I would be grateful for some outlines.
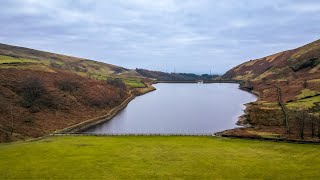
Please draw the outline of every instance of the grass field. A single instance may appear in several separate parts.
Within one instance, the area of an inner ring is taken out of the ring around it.
[[[241,179],[320,179],[320,145],[309,145],[269,142],[211,137],[123,137],[77,137],[64,137],[51,137],[39,141],[4,144],[0,144],[0,179],[119,179]]]

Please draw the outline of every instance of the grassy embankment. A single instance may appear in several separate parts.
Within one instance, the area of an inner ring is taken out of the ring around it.
[[[32,142],[22,142],[0,145],[0,179],[66,179],[70,178],[79,179],[141,179],[160,178],[214,179],[228,178],[233,179],[301,179],[319,179],[320,157],[319,145],[307,145],[269,142],[211,137],[160,137],[156,136],[144,137],[123,136],[119,137],[103,137],[83,136],[79,137],[65,136],[63,137],[52,137]]]

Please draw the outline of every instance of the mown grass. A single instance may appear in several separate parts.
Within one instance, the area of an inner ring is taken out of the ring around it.
[[[320,157],[319,145],[308,145],[270,142],[210,137],[162,137],[158,136],[142,137],[128,136],[130,137],[50,137],[40,141],[0,145],[0,179],[116,179],[320,179]]]

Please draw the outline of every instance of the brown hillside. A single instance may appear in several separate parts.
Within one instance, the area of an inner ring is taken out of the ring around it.
[[[320,40],[316,41],[296,49],[286,51],[262,58],[248,61],[233,68],[223,75],[222,77],[228,79],[232,79],[248,81],[254,86],[254,90],[260,93],[262,100],[273,102],[277,100],[277,97],[273,90],[268,90],[274,88],[274,84],[282,88],[283,99],[285,102],[292,101],[299,99],[298,95],[305,89],[317,92],[320,92]]]
[[[258,137],[272,134],[275,138],[294,139],[305,139],[318,141],[318,138],[315,139],[315,133],[320,134],[320,44],[320,40],[316,41],[296,49],[286,51],[262,58],[248,61],[233,68],[223,75],[222,78],[229,79],[244,80],[243,87],[252,91],[258,94],[260,98],[257,102],[248,104],[246,111],[246,116],[247,120],[253,127],[240,130],[232,130],[224,133],[228,136],[253,137]]]
[[[0,69],[0,133],[1,141],[7,141],[32,137],[39,137],[59,129],[61,129],[88,119],[94,117],[104,114],[111,108],[121,103],[128,95],[126,90],[109,85],[101,81],[91,79],[57,69],[56,72],[48,72],[14,69]],[[40,96],[36,98],[32,104],[28,103],[28,94],[30,87],[27,83],[35,81],[40,82],[41,91]],[[10,135],[12,128],[13,121],[13,136]]]
[[[223,75],[223,78],[231,79],[244,80],[250,80],[255,81],[269,79],[278,80],[282,80],[293,79],[297,77],[302,77],[307,79],[311,79],[320,78],[320,40],[316,41],[296,49],[286,51],[282,52],[269,56],[259,59],[249,61],[239,65],[229,71]]]
[[[58,54],[36,50],[27,48],[8,45],[0,43],[0,64],[2,60],[6,60],[9,58],[27,60],[33,60],[32,63],[39,63],[50,67],[62,69],[76,73],[79,75],[84,76],[92,77],[97,79],[101,79],[105,80],[107,77],[114,76],[136,77],[140,77],[142,76],[133,70],[132,70],[117,66],[101,62],[91,60],[87,59],[74,57]]]
[[[135,71],[113,65],[95,61],[30,49],[26,48],[0,44],[0,142],[3,142],[38,137],[48,134],[56,130],[62,129],[70,126],[105,114],[125,100],[129,95],[129,90],[134,88],[145,87],[148,80],[143,77]]]

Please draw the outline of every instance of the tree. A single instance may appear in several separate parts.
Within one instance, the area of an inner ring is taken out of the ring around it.
[[[125,88],[126,90],[126,86],[122,79],[118,78],[108,78],[107,80],[107,84],[113,86],[124,90]]]
[[[315,122],[316,118],[313,114],[311,117],[311,136],[314,137],[315,135]]]
[[[318,137],[320,140],[320,116],[318,114],[317,118],[318,124]]]
[[[300,138],[303,139],[304,139],[304,133],[305,119],[305,113],[301,113],[303,114],[299,117],[300,123]]]
[[[286,80],[286,84],[287,86],[290,85],[290,80]]]
[[[24,103],[28,108],[34,105],[35,101],[40,98],[43,94],[45,90],[43,83],[38,77],[31,77],[26,79],[21,83],[22,89],[22,94],[24,101]]]
[[[308,87],[308,83],[307,80],[304,80],[303,87],[306,88]]]
[[[305,124],[307,117],[308,113],[304,111],[300,110],[293,110],[288,114],[290,114],[293,126],[295,123],[300,137],[302,139],[304,139],[305,131]]]
[[[14,117],[13,112],[13,108],[12,105],[10,109],[11,119],[11,136],[13,134],[14,126]]]

